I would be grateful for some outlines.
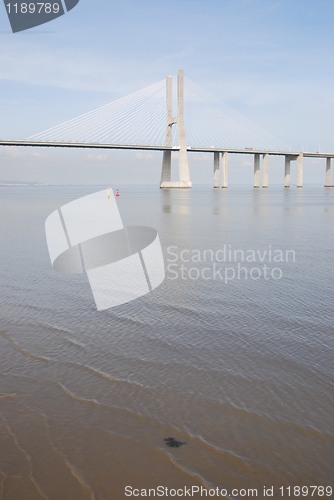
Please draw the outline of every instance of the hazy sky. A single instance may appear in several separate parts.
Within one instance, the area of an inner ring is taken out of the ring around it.
[[[12,34],[4,5],[0,4],[0,138],[24,138],[65,121],[163,79],[167,73],[174,74],[182,67],[187,76],[294,149],[334,151],[334,70],[333,61],[334,47],[333,32],[334,0],[210,0],[206,1],[182,0],[125,0],[118,2],[111,0],[82,0],[71,12],[54,21],[26,32]],[[127,181],[131,170],[132,182],[159,183],[162,155],[154,153],[34,150],[0,148],[0,179],[33,180],[54,183],[122,183]],[[212,155],[190,156],[192,182],[212,182]],[[252,158],[230,157],[230,182],[252,182]],[[324,161],[305,160],[305,182],[324,182]],[[270,182],[283,182],[283,158],[271,159]]]

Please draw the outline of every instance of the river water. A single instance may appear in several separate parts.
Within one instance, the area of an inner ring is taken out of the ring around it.
[[[245,498],[244,489],[258,489],[257,498],[265,498],[263,488],[273,488],[274,498],[282,498],[280,486],[333,486],[334,442],[333,418],[334,232],[334,190],[311,186],[300,189],[273,187],[263,191],[244,187],[215,190],[205,187],[188,190],[160,190],[153,186],[121,187],[118,205],[124,224],[157,228],[165,259],[166,279],[156,290],[127,304],[97,312],[86,275],[60,274],[51,268],[43,226],[48,215],[67,202],[100,190],[107,186],[0,187],[1,284],[0,311],[0,498],[13,500],[48,499],[59,500],[124,499],[126,486],[139,489],[172,488],[196,487],[224,489],[235,498]],[[178,447],[166,446],[168,436],[185,443]]]

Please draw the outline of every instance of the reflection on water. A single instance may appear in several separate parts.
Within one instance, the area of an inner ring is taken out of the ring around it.
[[[145,225],[158,229],[167,266],[171,257],[168,248],[172,246],[179,257],[182,250],[215,251],[226,248],[263,251],[273,248],[295,251],[296,261],[280,263],[283,279],[235,280],[167,278],[155,291],[128,304],[98,313],[95,308],[87,278],[83,275],[60,275],[51,269],[43,226],[47,216],[60,206],[101,188],[91,187],[1,188],[1,248],[2,274],[0,342],[1,385],[0,394],[0,499],[122,499],[125,485],[147,488],[162,485],[170,488],[198,485],[226,488],[258,488],[261,493],[264,485],[329,485],[333,480],[333,289],[333,193],[321,188],[255,190],[251,189],[220,189],[164,190],[148,187],[124,188],[118,202],[124,225]],[[185,444],[179,447],[165,445],[170,437]],[[213,263],[198,262],[199,272]],[[185,262],[186,268],[196,264]]]

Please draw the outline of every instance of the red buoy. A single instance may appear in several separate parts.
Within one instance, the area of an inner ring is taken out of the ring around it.
[[[116,195],[114,196],[119,197],[119,193],[117,188],[116,191]]]

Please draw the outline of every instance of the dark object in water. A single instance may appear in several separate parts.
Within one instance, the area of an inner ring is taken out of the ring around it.
[[[173,437],[167,437],[169,438],[164,438],[164,440],[167,446],[171,447],[175,447],[177,448],[187,443],[185,442],[179,441],[177,440]]]

